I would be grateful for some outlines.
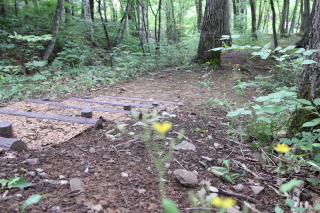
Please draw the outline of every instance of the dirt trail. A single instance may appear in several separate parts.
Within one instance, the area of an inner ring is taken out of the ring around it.
[[[238,54],[231,52],[224,55],[224,68],[211,70],[208,66],[200,70],[179,70],[179,68],[168,68],[155,71],[143,77],[107,88],[88,92],[82,96],[115,95],[125,97],[170,101],[178,100],[185,105],[177,107],[167,107],[167,114],[162,114],[159,121],[169,121],[173,123],[173,129],[168,132],[166,141],[157,140],[151,141],[154,147],[159,146],[163,152],[156,154],[161,158],[167,153],[169,138],[177,138],[177,132],[184,128],[184,140],[195,145],[195,150],[176,150],[170,164],[166,164],[167,170],[165,177],[165,183],[167,196],[176,202],[182,212],[190,212],[191,205],[188,196],[189,190],[197,194],[206,182],[219,189],[234,192],[253,199],[253,206],[260,210],[272,209],[279,201],[275,191],[268,187],[273,181],[274,174],[266,174],[263,179],[256,179],[253,174],[247,173],[244,177],[237,179],[237,185],[230,184],[209,173],[198,161],[204,161],[209,166],[223,166],[222,159],[229,159],[231,163],[233,172],[242,174],[246,172],[240,164],[245,163],[249,169],[258,173],[267,173],[257,161],[251,161],[247,159],[254,159],[259,161],[257,153],[251,150],[249,146],[240,145],[234,141],[228,139],[228,134],[224,131],[225,127],[222,123],[227,122],[226,111],[231,107],[236,107],[253,97],[255,90],[250,90],[238,96],[232,88],[236,80],[253,78],[249,75],[262,70],[256,69],[246,61],[247,54]],[[0,155],[0,179],[7,179],[19,176],[36,185],[23,190],[17,189],[6,190],[1,188],[0,195],[4,197],[0,203],[0,212],[17,212],[25,200],[32,194],[51,194],[38,203],[27,208],[26,212],[63,212],[68,213],[103,212],[110,213],[163,212],[159,206],[160,197],[157,172],[144,143],[139,138],[142,129],[137,120],[128,119],[124,120],[110,119],[107,116],[104,129],[86,131],[74,138],[64,143],[56,143],[46,147],[41,147],[20,153],[6,153]],[[177,169],[184,169],[195,172],[200,184],[192,188],[184,187],[175,177],[173,172]],[[258,195],[254,195],[251,186],[260,186],[266,188]],[[123,134],[115,127],[119,124],[125,124],[128,134]],[[247,199],[242,197],[233,197],[237,202],[239,207]],[[206,79],[210,85],[211,91],[207,90],[203,83]],[[214,207],[206,212],[219,212]],[[209,72],[213,73],[208,80],[205,76]],[[243,72],[240,67],[247,68],[249,72]],[[196,206],[201,206],[200,202],[196,202]],[[206,192],[204,198],[210,193]]]

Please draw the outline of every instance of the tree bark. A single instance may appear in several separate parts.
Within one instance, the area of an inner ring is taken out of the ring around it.
[[[197,15],[197,29],[199,33],[201,31],[202,17],[203,17],[202,10],[202,0],[195,0],[196,9]]]
[[[52,53],[56,42],[57,35],[58,29],[59,31],[59,26],[61,18],[61,14],[63,6],[62,7],[63,1],[64,0],[58,0],[54,17],[54,20],[52,30],[53,39],[50,42],[43,56],[43,60],[45,60],[47,61]]]
[[[87,39],[91,41],[93,40],[93,29],[91,16],[90,1],[91,0],[83,0],[84,16],[86,21],[87,31]]]
[[[274,6],[274,4],[273,0],[270,0],[270,2],[272,13],[272,28],[273,32],[274,44],[275,48],[278,47],[278,42],[276,28],[276,14]]]
[[[0,0],[0,16],[4,17],[6,15],[5,4],[4,0]]]
[[[287,33],[286,23],[288,23],[288,18],[287,20],[289,9],[289,0],[284,0],[283,2],[283,6],[281,18],[280,29],[280,35],[281,37],[285,37]]]
[[[251,25],[252,38],[255,40],[257,40],[256,25],[256,14],[255,10],[256,12],[255,4],[254,0],[250,0],[251,13],[252,17],[251,19],[252,21],[251,23],[252,27]]]
[[[221,51],[210,51],[211,49],[223,46],[222,45],[221,37],[224,33],[226,35],[230,35],[230,29],[230,25],[226,27],[226,23],[224,19],[229,18],[228,10],[229,4],[229,0],[207,0],[206,3],[205,12],[201,29],[200,41],[199,42],[197,54],[195,60],[201,63],[209,62],[215,66],[221,66]]]
[[[65,0],[66,4],[67,3],[65,7],[64,6],[65,10],[65,23],[69,23],[71,14],[70,5],[70,0]]]
[[[300,32],[305,32],[308,28],[309,25],[310,27],[310,0],[302,0],[301,9],[301,21]]]
[[[319,50],[306,58],[315,61],[317,62],[312,64],[304,65],[298,86],[298,98],[304,98],[302,99],[312,100],[320,97],[320,41],[319,43],[320,37],[320,0],[315,0],[314,15],[312,20],[310,32],[309,37],[309,45],[308,49],[315,50]]]
[[[309,43],[309,37],[311,25],[311,22],[314,16],[315,12],[315,8],[317,0],[314,0],[313,7],[312,6],[312,11],[309,18],[309,23],[310,23],[305,30],[301,39],[296,43],[296,47],[303,47],[305,48]]]

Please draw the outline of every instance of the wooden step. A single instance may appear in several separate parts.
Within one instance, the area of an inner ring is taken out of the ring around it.
[[[156,103],[154,102],[165,104],[167,104],[182,105],[184,104],[178,101],[179,100],[173,101],[168,101],[152,100],[143,99],[131,98],[123,97],[113,96],[99,95],[99,97],[106,98],[122,100],[126,100],[137,101],[145,102]]]
[[[75,123],[89,125],[93,127],[95,129],[102,129],[103,127],[103,122],[99,119],[94,119],[79,117],[72,117],[60,115],[50,114],[39,113],[33,112],[19,111],[15,110],[3,109],[0,108],[0,113],[3,114],[18,116],[22,116],[31,118],[42,119],[55,120],[67,122],[71,123]]]

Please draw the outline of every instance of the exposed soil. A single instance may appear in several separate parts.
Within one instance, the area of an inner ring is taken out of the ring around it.
[[[147,149],[145,143],[140,138],[143,128],[137,124],[137,120],[122,114],[118,117],[113,114],[104,114],[104,129],[82,131],[71,139],[61,141],[57,139],[48,146],[42,146],[45,141],[37,143],[37,137],[31,136],[28,140],[28,144],[31,149],[20,153],[8,152],[0,154],[0,179],[9,179],[15,177],[22,177],[35,185],[25,189],[0,189],[0,213],[19,212],[24,201],[32,194],[50,194],[38,203],[28,206],[25,212],[35,213],[44,212],[84,213],[88,212],[125,213],[163,212],[160,203],[159,181],[158,174],[150,155],[157,156],[162,159],[168,151],[168,143],[171,138],[177,138],[177,132],[184,129],[184,135],[183,139],[195,145],[196,151],[180,150],[174,151],[170,164],[166,164],[167,169],[164,179],[167,197],[175,201],[181,212],[218,212],[217,208],[202,204],[198,201],[194,202],[194,207],[204,207],[208,209],[191,210],[192,205],[188,197],[188,192],[197,193],[208,184],[222,190],[237,193],[244,196],[226,196],[233,197],[237,202],[237,207],[241,208],[244,201],[250,203],[253,208],[263,212],[274,212],[275,205],[281,203],[282,198],[277,194],[277,181],[276,174],[262,165],[259,153],[251,148],[249,144],[242,144],[230,136],[223,124],[230,121],[226,114],[230,108],[235,108],[251,99],[257,94],[255,89],[247,89],[245,93],[238,96],[232,88],[235,81],[240,79],[244,81],[257,74],[265,74],[268,69],[268,62],[260,60],[247,62],[247,52],[230,52],[224,55],[225,68],[215,69],[206,66],[200,70],[181,70],[177,68],[169,68],[156,70],[146,76],[108,88],[102,88],[89,91],[83,95],[98,99],[99,95],[115,95],[125,97],[168,101],[179,100],[184,106],[166,105],[168,114],[163,116],[161,111],[157,111],[160,121],[168,121],[173,123],[173,128],[168,132],[164,141],[155,139],[150,141],[153,147],[161,147],[155,152]],[[232,184],[217,177],[210,173],[206,169],[199,161],[205,162],[209,166],[224,166],[222,162],[225,158],[231,162],[231,173],[247,174],[236,179],[236,184]],[[194,187],[185,187],[176,179],[173,173],[175,169],[184,169],[195,172],[200,184]],[[70,187],[70,181],[73,177],[83,181],[83,189],[77,191]],[[212,72],[210,80],[211,91],[207,91],[205,87],[201,82],[205,81],[204,74]],[[253,193],[251,186],[261,186],[265,189],[257,195]],[[124,134],[116,128],[118,124],[124,124],[128,134]],[[52,109],[55,113],[63,111],[55,108],[45,109],[46,114]],[[20,106],[22,111],[34,106]],[[310,190],[306,191],[316,198],[317,194]],[[35,164],[30,163],[30,159],[38,159]],[[70,104],[64,97],[59,100]],[[67,114],[79,114],[70,110]],[[202,197],[205,197],[211,193],[207,191]],[[51,141],[53,136],[48,136],[47,140]],[[15,136],[19,138],[19,132],[15,132]],[[144,112],[152,113],[150,109]]]

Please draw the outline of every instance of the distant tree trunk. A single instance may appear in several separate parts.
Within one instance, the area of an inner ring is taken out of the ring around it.
[[[70,0],[65,0],[66,4],[67,3],[65,7],[64,6],[65,10],[65,23],[68,23],[70,20],[71,13],[70,6]]]
[[[291,20],[291,23],[289,31],[290,34],[294,33],[294,30],[296,18],[296,14],[299,2],[300,1],[296,1],[293,12]]]
[[[117,13],[115,9],[115,7],[113,1],[114,0],[109,0],[109,4],[111,9],[112,22],[117,22]]]
[[[288,19],[286,18],[288,18],[289,8],[289,0],[284,0],[283,2],[283,6],[281,18],[280,27],[280,35],[281,37],[285,37],[287,33],[287,24],[285,23],[288,23]]]
[[[138,20],[139,20],[138,23],[140,43],[141,47],[142,46],[148,42],[148,36],[147,38],[148,33],[147,28],[148,30],[147,25],[148,16],[147,12],[146,1],[144,0],[140,0],[142,1],[138,1],[138,5],[137,5],[139,13],[137,14],[139,15]]]
[[[258,11],[259,11],[258,15],[257,30],[259,30],[262,22],[262,18],[264,14],[264,9],[262,9],[263,7],[262,6],[263,0],[260,0],[259,5]]]
[[[53,39],[52,39],[47,47],[45,52],[42,59],[47,61],[52,53],[56,42],[57,35],[58,29],[59,31],[59,26],[60,22],[63,5],[63,0],[58,0],[54,17],[54,20],[52,30]]]
[[[252,38],[255,40],[257,40],[256,25],[256,12],[255,3],[254,1],[256,0],[250,0],[250,4],[251,10],[252,19],[250,20],[252,20],[251,24],[252,26],[251,25]]]
[[[103,19],[102,13],[101,10],[101,0],[97,0],[98,6],[98,12],[100,16],[100,17],[103,27],[106,39],[107,45],[109,52],[110,53],[112,48],[112,45],[110,40],[108,31],[107,30],[106,25],[108,22],[108,20],[107,19]],[[114,60],[112,55],[110,54],[109,54],[110,60],[110,66],[113,67],[114,65]]]
[[[296,43],[296,47],[306,47],[309,43],[309,37],[311,25],[311,21],[313,20],[315,14],[315,10],[316,2],[320,0],[314,0],[312,8],[312,11],[310,15],[308,23],[309,23],[306,29],[305,30],[303,35],[301,39]]]
[[[195,0],[196,9],[197,17],[197,27],[199,33],[201,31],[202,17],[203,17],[202,10],[202,0]]]
[[[0,16],[4,17],[6,14],[5,5],[4,0],[0,0]]]
[[[298,86],[298,98],[304,98],[302,99],[312,100],[320,97],[320,41],[319,43],[320,37],[320,0],[315,0],[315,10],[311,25],[309,45],[308,49],[319,50],[306,58],[317,62],[312,64],[304,65]]]
[[[89,0],[83,0],[84,16],[86,21],[87,31],[87,39],[91,41],[93,40],[93,29],[91,15],[90,3]]]
[[[222,46],[221,36],[222,36],[224,32],[230,31],[230,29],[225,29],[225,23],[226,23],[224,19],[229,18],[229,14],[224,14],[229,11],[229,4],[228,0],[207,0],[206,3],[205,12],[201,29],[200,41],[199,42],[197,54],[195,60],[201,63],[209,62],[215,66],[221,66],[221,51],[210,51],[211,49]]]
[[[89,0],[90,10],[91,20],[94,21],[94,0]]]
[[[275,48],[278,47],[278,42],[276,28],[276,14],[274,6],[274,4],[273,0],[270,0],[270,4],[272,12],[272,26],[273,34],[274,44]]]
[[[300,0],[302,1],[301,8],[301,21],[300,32],[305,32],[310,25],[310,0]]]

